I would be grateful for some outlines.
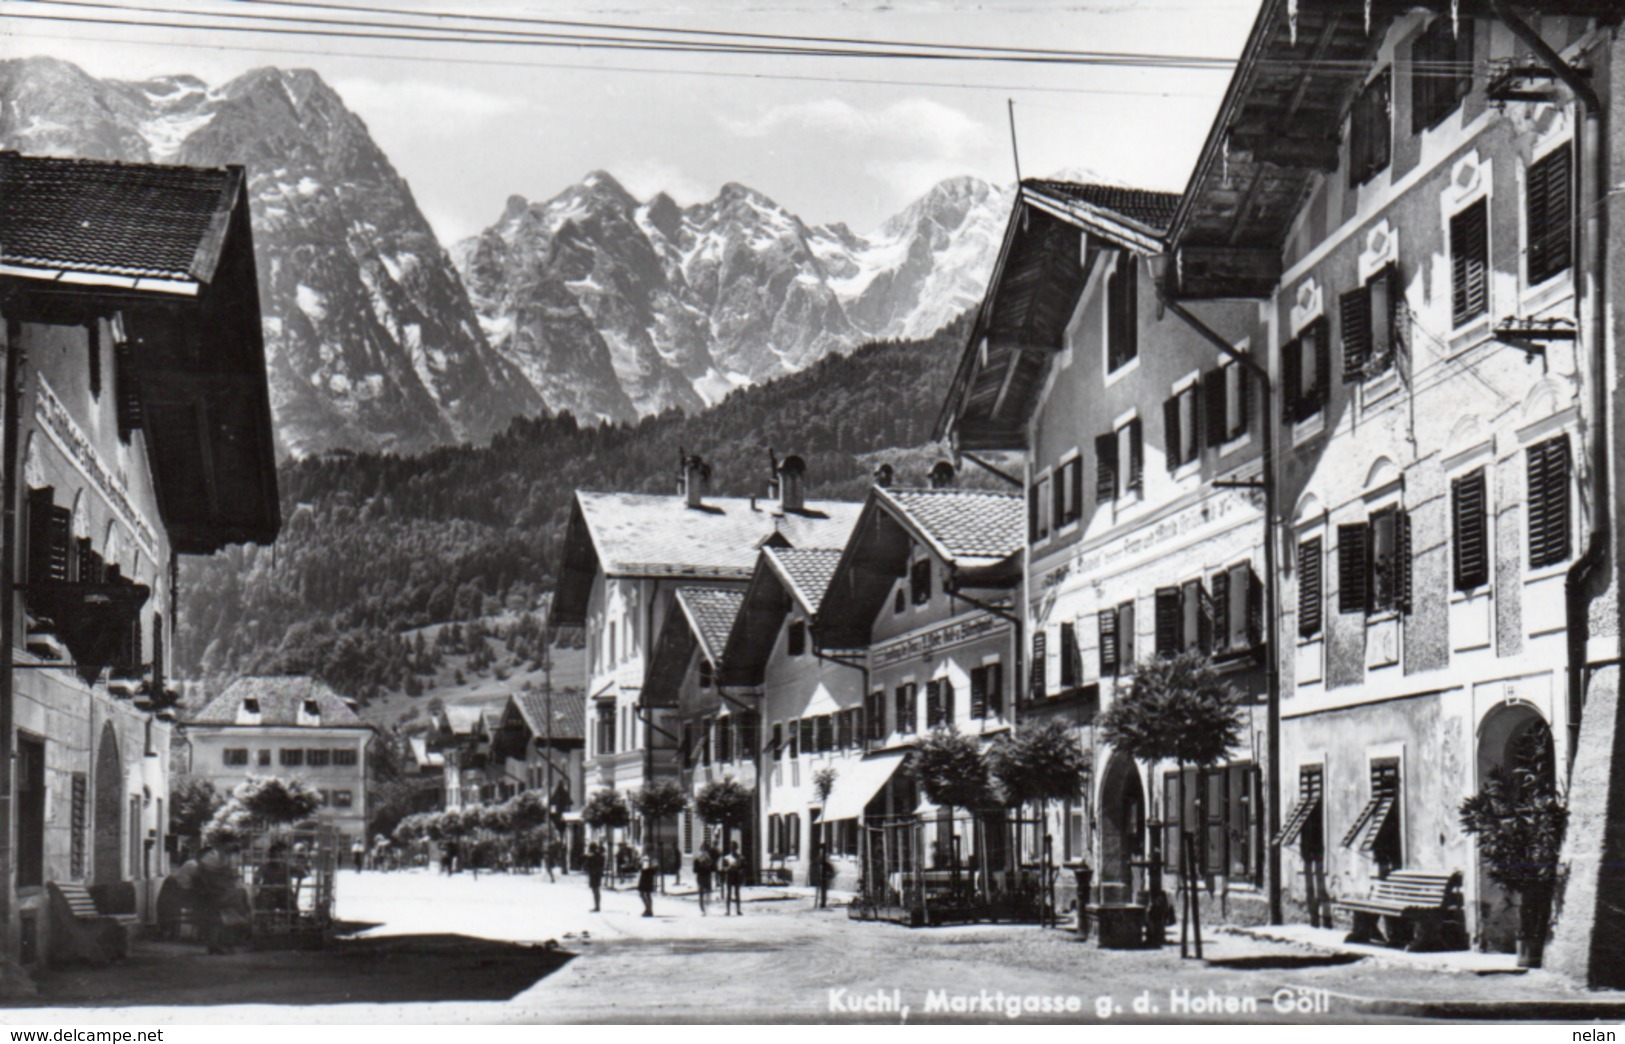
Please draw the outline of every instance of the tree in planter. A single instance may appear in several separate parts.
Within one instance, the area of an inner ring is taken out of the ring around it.
[[[726,831],[743,830],[750,823],[754,810],[754,792],[731,778],[709,783],[697,793],[694,800],[695,811],[706,823],[722,826]]]
[[[621,793],[609,788],[601,788],[590,795],[582,809],[581,815],[582,821],[592,828],[605,834],[606,842],[605,856],[609,870],[609,880],[614,881],[620,872],[620,863],[614,842],[614,830],[627,828],[631,821],[631,814],[625,798]]]
[[[1064,723],[1053,721],[1036,728],[1020,732],[988,751],[988,771],[1000,790],[1007,807],[1017,808],[1029,803],[1038,805],[1041,823],[1046,824],[1050,801],[1079,800],[1083,794],[1084,780],[1092,768],[1091,754],[1079,744],[1075,734]],[[1053,875],[1050,871],[1051,848],[1047,835],[1044,850],[1044,890],[1050,910],[1054,907]]]
[[[1495,768],[1478,791],[1464,801],[1458,810],[1463,831],[1478,838],[1479,851],[1491,878],[1519,897],[1519,965],[1540,967],[1559,877],[1559,858],[1569,813],[1554,778],[1550,732],[1544,725],[1531,729],[1515,743],[1510,766]]]
[[[1100,735],[1111,747],[1144,764],[1149,772],[1158,761],[1173,760],[1179,765],[1181,781],[1186,764],[1204,767],[1223,761],[1242,738],[1243,716],[1238,695],[1204,654],[1191,650],[1172,657],[1151,659],[1137,664],[1125,687],[1120,686],[1118,697],[1099,719]],[[1195,908],[1195,881],[1187,881],[1186,891],[1197,926],[1197,957],[1201,956],[1199,913]],[[1160,860],[1151,861],[1153,903],[1161,902]],[[1185,823],[1180,822],[1182,848]]]
[[[650,782],[632,793],[631,804],[633,809],[644,821],[645,836],[651,840],[659,836],[656,827],[661,820],[674,819],[688,807],[688,797],[676,782],[667,780]],[[664,889],[664,860],[661,853],[656,852],[657,863],[662,867],[661,882]]]
[[[954,808],[972,810],[993,804],[990,772],[977,739],[948,728],[937,728],[921,740],[909,761],[910,770],[924,797],[932,803],[947,808],[951,816]],[[959,851],[953,850],[947,853],[956,877],[959,869]]]

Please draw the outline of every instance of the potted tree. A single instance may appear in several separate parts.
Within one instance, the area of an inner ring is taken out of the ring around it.
[[[1100,718],[1100,737],[1113,747],[1145,765],[1148,771],[1157,763],[1169,759],[1178,763],[1182,780],[1185,765],[1209,766],[1223,761],[1241,738],[1243,720],[1238,695],[1205,654],[1192,650],[1174,656],[1141,661],[1116,699]],[[1150,938],[1159,944],[1166,915],[1162,893],[1160,860],[1153,859],[1150,871]],[[1194,881],[1185,881],[1190,918],[1197,926],[1197,957],[1201,955],[1199,919]],[[1180,822],[1181,847],[1186,823]]]
[[[1033,729],[1025,730],[988,751],[988,771],[1002,793],[1006,807],[1018,808],[1029,803],[1038,805],[1039,821],[1046,828],[1041,855],[1040,915],[1042,924],[1054,907],[1054,872],[1052,864],[1052,843],[1047,831],[1049,803],[1053,801],[1078,800],[1082,797],[1085,779],[1092,767],[1091,754],[1081,746],[1076,735],[1064,723],[1052,721]]]
[[[1491,878],[1519,898],[1518,965],[1540,968],[1560,874],[1560,853],[1569,813],[1555,780],[1550,733],[1543,725],[1528,732],[1515,743],[1511,764],[1494,769],[1478,791],[1463,802],[1458,813],[1464,831],[1478,839],[1479,851]]]
[[[660,835],[657,827],[662,821],[676,819],[688,806],[688,798],[676,781],[660,780],[646,784],[631,794],[631,807],[643,820],[644,837],[658,848]],[[664,851],[655,852],[658,865],[662,868],[661,885],[664,892],[667,862]]]

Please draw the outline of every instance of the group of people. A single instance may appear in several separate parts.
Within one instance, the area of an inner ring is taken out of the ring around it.
[[[739,844],[735,841],[721,857],[710,843],[704,844],[694,857],[693,869],[696,880],[698,900],[702,915],[707,914],[714,884],[720,882],[723,889],[724,915],[732,913],[742,916],[742,889],[745,873],[745,865]],[[638,858],[637,889],[643,905],[642,917],[654,917],[653,901],[663,869],[660,860],[653,851],[646,851]],[[609,859],[602,844],[594,841],[588,848],[583,865],[593,897],[593,912],[601,912],[601,893]]]

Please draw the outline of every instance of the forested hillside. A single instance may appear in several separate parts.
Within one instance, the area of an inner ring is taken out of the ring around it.
[[[342,691],[367,699],[385,690],[410,691],[431,665],[403,632],[432,623],[487,617],[503,609],[534,613],[549,591],[574,489],[673,492],[680,447],[713,463],[712,491],[721,495],[764,492],[770,452],[802,454],[808,462],[809,490],[814,496],[860,498],[868,486],[874,453],[896,448],[900,482],[923,482],[924,454],[904,452],[927,441],[968,328],[963,317],[927,340],[869,344],[845,356],[829,356],[803,372],[734,393],[715,407],[689,417],[673,411],[632,424],[582,426],[569,415],[515,421],[488,446],[447,448],[407,457],[384,454],[328,455],[286,464],[280,474],[284,527],[275,547],[238,547],[210,558],[184,561],[176,652],[181,675],[213,682],[247,671],[312,671]]]

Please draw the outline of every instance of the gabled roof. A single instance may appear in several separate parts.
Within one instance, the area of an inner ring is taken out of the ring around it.
[[[816,613],[831,579],[840,561],[841,552],[840,548],[779,548],[769,547],[762,550],[763,560],[782,580],[789,594],[793,596],[809,616]]]
[[[743,593],[744,605],[736,617],[722,656],[719,683],[731,686],[757,686],[763,682],[765,667],[788,613],[797,605],[810,620],[817,611],[842,556],[840,549],[793,549],[768,547],[763,549],[750,582]]]
[[[350,704],[325,683],[306,675],[247,676],[232,683],[188,720],[189,725],[241,725],[267,727],[367,728]],[[244,710],[257,705],[257,716]],[[306,707],[314,703],[315,715],[309,714]]]
[[[1048,372],[1050,359],[1063,348],[1064,334],[1100,250],[1125,250],[1141,256],[1156,256],[1165,250],[1165,234],[1179,201],[1178,195],[1128,187],[1031,179],[1023,180],[984,297],[936,425],[938,439],[952,432],[962,449],[1003,450],[1023,448],[1026,424]]]
[[[477,704],[447,704],[444,709],[445,726],[453,736],[480,736],[485,728],[485,708]]]
[[[912,544],[927,546],[934,557],[948,566],[957,588],[1003,589],[1015,586],[1021,575],[1021,556],[1026,541],[1024,497],[1017,493],[964,489],[893,489],[874,487],[831,580],[813,625],[820,647],[853,648],[868,646],[872,623],[898,579],[908,574]]]
[[[554,691],[551,698],[552,720],[551,738],[554,742],[585,741],[585,694],[578,690]],[[536,738],[548,737],[547,710],[549,699],[545,694],[528,691],[514,694],[513,700],[526,725]]]
[[[780,512],[774,503],[737,497],[708,497],[701,507],[688,507],[683,496],[577,491],[567,531],[560,580],[552,611],[555,624],[583,624],[593,578],[601,572],[608,577],[669,577],[701,580],[745,580],[750,576],[759,548],[772,538],[792,546],[827,547],[843,544],[862,505],[839,501],[809,501],[804,511]]]
[[[427,744],[427,737],[423,735],[414,735],[409,738],[410,752],[414,762],[420,771],[444,768],[444,753],[436,751],[429,751]]]
[[[243,188],[243,168],[199,168],[20,155],[15,152],[0,152],[0,274],[86,284],[195,295],[200,284],[211,282],[223,250],[229,216]]]
[[[721,663],[725,644],[743,603],[744,591],[740,587],[686,586],[676,590],[674,610],[667,614],[647,662],[642,693],[643,701],[651,706],[675,706],[696,647],[702,658],[714,665]]]
[[[719,661],[728,636],[744,599],[743,590],[734,589],[686,587],[677,590],[675,597],[705,657],[714,663]]]

